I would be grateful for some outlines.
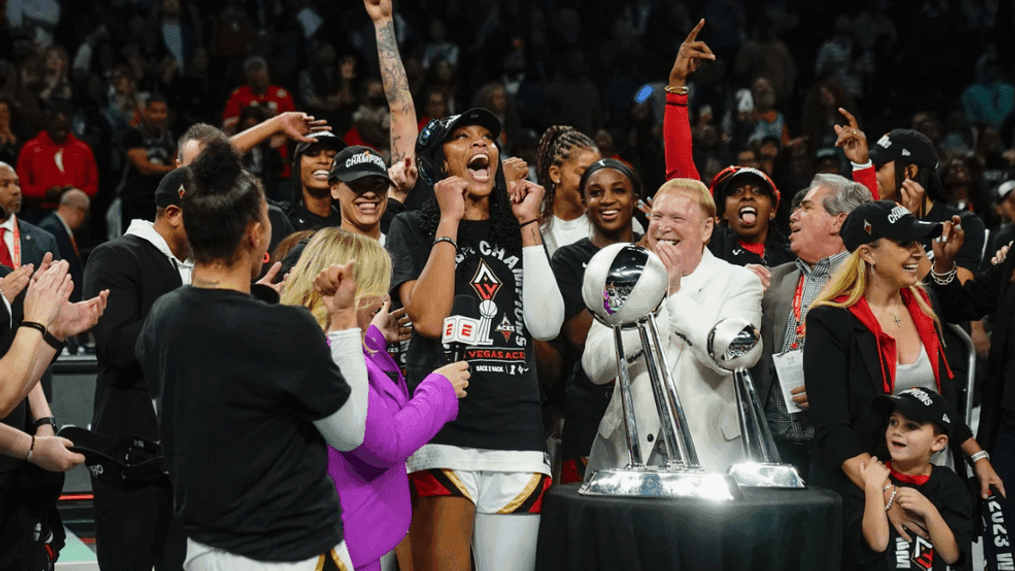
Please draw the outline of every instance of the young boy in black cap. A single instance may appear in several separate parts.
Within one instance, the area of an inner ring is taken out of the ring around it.
[[[883,464],[875,458],[861,468],[865,492],[852,491],[849,504],[854,514],[849,532],[855,539],[852,546],[859,562],[867,569],[943,569],[960,561],[971,547],[972,525],[972,503],[963,481],[948,467],[931,465],[931,456],[947,447],[958,414],[940,394],[921,388],[912,388],[895,395],[882,394],[872,400],[871,410],[887,419],[886,441],[892,460]],[[888,522],[887,512],[894,503],[923,520],[929,539],[911,532],[913,542],[906,542]]]

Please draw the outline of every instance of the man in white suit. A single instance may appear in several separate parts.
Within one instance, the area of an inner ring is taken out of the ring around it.
[[[725,472],[728,467],[742,458],[742,453],[732,373],[719,368],[708,354],[706,342],[709,331],[721,320],[733,317],[746,319],[756,327],[760,326],[763,288],[759,278],[751,271],[716,258],[705,247],[712,233],[716,206],[707,188],[699,180],[673,179],[664,184],[656,194],[646,235],[641,244],[659,255],[668,271],[668,293],[657,317],[662,349],[678,392],[700,463],[707,470]],[[645,360],[637,357],[629,366],[632,382],[632,394],[643,460],[650,464],[664,461],[666,456],[656,407]],[[625,467],[629,461],[620,395],[617,390],[601,422],[591,453],[587,475],[599,469]],[[610,328],[596,322],[589,331],[582,364],[590,379],[597,384],[607,383],[616,377],[616,353],[614,335]],[[641,346],[637,330],[623,333],[625,352],[629,357],[640,352]]]

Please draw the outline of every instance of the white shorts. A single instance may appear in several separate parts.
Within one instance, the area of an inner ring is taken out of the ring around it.
[[[261,562],[205,545],[188,538],[187,545],[187,554],[184,564],[185,571],[316,571],[323,568],[327,558],[330,558],[336,568],[341,571],[354,571],[346,545],[344,541],[332,549],[329,553],[298,562]]]
[[[551,482],[551,478],[545,474],[530,472],[504,472],[437,469],[416,471],[409,475],[410,481],[419,497],[463,497],[470,500],[479,514],[540,514],[543,497]]]

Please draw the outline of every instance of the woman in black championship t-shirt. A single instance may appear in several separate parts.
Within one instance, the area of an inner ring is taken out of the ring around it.
[[[194,259],[193,282],[157,299],[138,338],[136,353],[157,406],[160,437],[174,491],[174,511],[188,538],[185,568],[189,571],[220,569],[353,570],[343,538],[340,502],[327,472],[327,443],[343,451],[355,449],[363,440],[368,388],[356,313],[352,264],[328,267],[314,280],[330,316],[326,340],[313,316],[305,308],[279,305],[277,291],[250,281],[258,275],[272,232],[264,194],[255,178],[244,170],[228,143],[212,142],[190,167],[182,203],[184,222]]]
[[[584,304],[582,293],[585,269],[590,259],[602,248],[612,244],[634,241],[633,214],[642,192],[640,177],[629,167],[616,159],[602,159],[590,165],[581,178],[579,185],[588,218],[592,226],[592,236],[561,247],[553,255],[552,268],[565,303],[564,324],[557,347],[562,347],[571,370],[565,371],[566,378],[562,442],[563,462],[561,477],[564,483],[584,482],[585,469],[599,424],[609,404],[613,387],[596,385],[590,381],[581,366],[581,356],[593,317]]]
[[[564,309],[539,233],[538,220],[543,188],[524,180],[507,189],[495,141],[501,130],[500,122],[485,109],[472,109],[463,114],[430,122],[418,137],[415,153],[421,179],[417,187],[432,186],[434,195],[420,211],[404,213],[392,220],[387,245],[393,259],[392,292],[407,309],[415,328],[407,357],[409,383],[418,383],[427,373],[452,360],[456,351],[471,365],[470,394],[460,402],[458,419],[448,424],[408,461],[410,480],[419,497],[409,535],[416,569],[447,568],[469,562],[471,546],[479,570],[532,570],[543,492],[549,485],[550,468],[545,448],[532,338],[545,340],[557,337]]]

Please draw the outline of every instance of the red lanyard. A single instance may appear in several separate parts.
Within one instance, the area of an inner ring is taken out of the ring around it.
[[[801,320],[803,288],[805,279],[803,274],[801,274],[796,290],[793,302],[793,311],[796,324],[795,333],[795,338],[790,348],[794,350],[798,348],[800,341],[804,338],[805,332],[805,323]]]
[[[15,214],[11,214],[11,217],[13,230],[11,231],[13,248],[11,250],[11,254],[13,265],[13,269],[17,269],[21,266],[20,243],[20,233],[19,228]]]

